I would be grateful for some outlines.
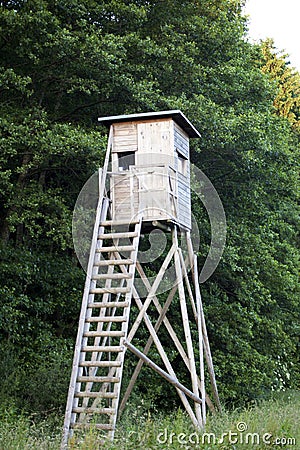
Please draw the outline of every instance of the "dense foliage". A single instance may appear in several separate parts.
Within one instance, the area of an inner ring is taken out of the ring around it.
[[[255,398],[273,390],[299,386],[299,286],[298,282],[299,252],[297,248],[299,143],[299,128],[294,124],[299,118],[299,81],[296,76],[288,86],[288,98],[297,97],[287,114],[279,114],[276,101],[286,79],[269,70],[268,59],[276,62],[276,54],[266,47],[249,44],[246,39],[246,22],[242,15],[242,0],[150,0],[13,0],[1,2],[0,136],[0,202],[1,264],[0,334],[1,370],[10,373],[9,381],[2,384],[0,396],[4,400],[13,397],[18,406],[44,411],[64,404],[84,276],[76,261],[71,238],[72,211],[81,186],[101,163],[106,143],[105,131],[97,128],[97,116],[180,108],[202,133],[202,139],[192,145],[192,161],[209,176],[220,195],[227,215],[228,239],[224,257],[212,278],[203,285],[202,290],[219,387],[222,401],[238,402]],[[195,202],[194,213],[198,220],[202,238],[200,261],[207,252],[210,230],[202,205]],[[278,65],[281,75],[288,74],[288,64],[281,59]],[[159,388],[152,382],[152,394]]]

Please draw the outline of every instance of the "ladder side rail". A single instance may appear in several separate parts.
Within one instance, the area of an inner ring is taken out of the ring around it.
[[[98,274],[99,266],[96,266],[95,263],[100,260],[100,253],[97,253],[97,250],[102,246],[102,242],[98,240],[98,236],[101,231],[103,231],[103,227],[101,227],[101,222],[106,219],[109,207],[109,200],[107,197],[103,197],[102,209],[101,213],[95,250],[94,256],[94,260],[92,270],[92,274],[90,282],[90,289],[88,298],[88,302],[86,311],[84,328],[82,338],[81,346],[84,347],[87,345],[88,339],[86,336],[86,332],[88,332],[91,324],[86,321],[92,316],[92,310],[88,306],[90,304],[94,302],[94,295],[91,290],[96,287],[97,282],[94,278],[94,275]],[[74,410],[78,405],[79,398],[77,397],[73,399],[73,411],[71,418],[70,425],[76,422],[82,422],[86,419],[86,414],[84,413],[77,414]],[[79,365],[77,374],[80,378],[83,373],[83,367],[81,363],[85,360],[86,356],[86,352],[81,352],[80,355]],[[91,391],[93,386],[93,382],[89,383],[91,384],[86,383],[85,388],[85,392]],[[87,396],[83,400],[81,409],[84,409],[87,405],[89,400]],[[77,391],[81,391],[81,383],[79,380],[76,385]],[[102,173],[100,168],[99,171],[99,184],[100,182]],[[91,368],[88,368],[89,376],[91,376]],[[91,246],[90,257],[93,253],[93,250]],[[101,202],[101,197],[99,197],[99,201]]]
[[[97,243],[97,238],[99,231],[100,220],[101,221],[105,220],[108,206],[108,202],[104,202],[105,185],[111,147],[112,139],[112,126],[109,135],[104,165],[103,169],[99,169],[99,194],[95,220],[88,264],[86,280],[84,290],[76,342],[75,346],[72,371],[66,408],[65,419],[63,430],[62,448],[66,448],[68,440],[74,400],[74,396],[77,383],[76,382],[78,371],[82,372],[82,368],[79,367],[81,348],[81,343],[85,325],[85,320],[87,312],[87,306],[90,295],[89,292],[90,288]]]
[[[96,286],[96,282],[92,276],[98,273],[99,267],[94,267],[95,258],[100,259],[100,254],[95,253],[98,248],[98,235],[103,231],[103,227],[100,227],[100,223],[104,221],[106,218],[109,207],[108,198],[105,197],[106,193],[106,180],[111,149],[112,142],[113,129],[111,125],[110,129],[104,163],[103,168],[98,170],[98,186],[99,192],[97,209],[89,258],[86,281],[83,295],[82,308],[85,312],[84,320],[91,315],[91,309],[88,308],[88,301],[86,301],[86,290]],[[83,336],[85,329],[91,325],[84,323],[82,327],[78,326],[78,338],[80,333],[81,337],[84,341],[88,341]],[[79,354],[79,359],[77,355],[78,362],[77,364],[78,370],[78,375],[81,375],[82,367],[79,367],[80,353]],[[100,208],[104,208],[105,212],[98,217],[98,212]],[[88,300],[94,300],[94,295],[87,295]],[[74,396],[75,390],[74,390],[71,408],[74,406]],[[87,387],[86,391],[91,390],[92,384]],[[68,430],[68,435],[72,415],[71,413]],[[83,399],[83,405],[85,406],[87,399]],[[83,342],[81,346],[85,346]],[[77,398],[75,402],[79,402]],[[89,372],[92,371],[90,367]],[[80,391],[80,384],[78,389]],[[77,343],[75,349],[76,352]],[[75,353],[74,355],[74,361],[75,359]]]
[[[116,306],[113,307],[111,311],[111,317],[113,318],[115,315],[116,310],[118,306],[117,305],[120,294],[118,294],[118,295],[115,302],[114,303]],[[109,377],[114,376],[114,375],[116,371],[116,367],[119,367],[119,364],[118,366],[114,366],[110,368],[108,375]],[[107,389],[108,385],[104,383],[100,390],[101,394],[105,393]],[[99,352],[98,353],[98,357],[96,361],[97,362],[101,361],[103,350]],[[106,346],[106,340],[104,336],[103,339],[101,346],[104,349]],[[121,351],[116,358],[116,362],[121,362],[120,355],[121,357],[122,353]],[[111,330],[111,322],[108,322],[107,326],[107,330]],[[129,302],[125,299],[124,303],[126,304],[127,302],[126,308],[130,307],[129,306]],[[116,253],[117,257],[121,256]],[[122,303],[121,301],[121,306],[123,307]],[[125,306],[124,309],[125,311]]]
[[[97,239],[95,246],[94,260],[92,270],[92,274],[90,282],[90,287],[87,306],[86,311],[84,328],[83,332],[81,345],[83,349],[86,345],[87,347],[88,338],[86,334],[89,330],[91,324],[87,320],[92,316],[92,310],[88,306],[89,304],[93,303],[95,299],[93,294],[92,289],[96,287],[96,282],[93,278],[94,275],[98,273],[99,266],[95,266],[95,262],[100,259],[100,254],[96,251],[103,244]],[[109,201],[107,197],[104,197],[103,200],[101,214],[100,219],[100,223],[106,218],[108,210],[109,205]],[[81,364],[81,362],[85,361],[86,356],[86,352],[81,352],[80,357],[78,371],[77,373],[78,377],[82,376],[83,371],[83,367]],[[85,414],[77,416],[73,414],[74,419],[70,423],[75,423],[76,419],[80,422],[85,418]],[[79,399],[75,398],[73,401],[73,410],[77,406]],[[79,381],[77,384],[77,391],[81,391],[81,384]],[[81,405],[85,407],[85,405],[88,400],[86,397],[83,401],[83,405]],[[98,234],[103,227],[99,224],[98,230]],[[91,246],[90,256],[93,255],[93,250]],[[99,181],[101,177],[101,172],[99,170]],[[87,387],[85,385],[85,391],[87,391]],[[87,369],[90,373],[91,368]],[[101,201],[101,197],[99,197],[99,201]],[[93,235],[93,240],[95,237]]]
[[[109,208],[109,201],[107,197],[104,198],[107,204],[107,207],[105,216],[101,217],[97,236],[97,242],[95,251],[94,265],[92,271],[92,278],[90,284],[90,289],[96,288],[97,281],[94,275],[98,275],[99,270],[99,266],[96,266],[95,263],[100,260],[101,254],[97,252],[103,245],[103,240],[98,238],[100,234],[104,233],[104,227],[100,224],[106,218]],[[89,304],[93,303],[94,299],[93,294],[90,297],[92,301],[88,304],[87,308],[86,319],[90,318],[92,314],[92,308],[89,307]],[[93,382],[88,382],[85,386],[85,390],[82,392],[90,393],[93,386]],[[96,376],[95,368],[91,366],[88,370],[89,376],[90,377]],[[89,400],[88,397],[83,399],[82,407],[86,408]],[[94,361],[97,357],[98,353],[92,352],[91,361]],[[87,344],[87,340],[84,336],[82,343],[83,348]],[[97,325],[97,332],[102,330],[98,328],[104,325],[101,323]],[[99,193],[101,189],[100,186],[101,182],[101,178],[99,175]],[[88,331],[90,324],[85,324],[86,331]],[[94,343],[95,347],[99,345],[99,341]],[[97,341],[97,338],[94,340]]]
[[[110,339],[108,335],[101,336],[103,329],[104,322],[99,322],[97,325],[97,329],[94,334],[96,334],[94,342],[94,346],[109,347],[110,345],[109,341]],[[89,377],[96,377],[99,367],[98,365],[92,366],[92,362],[99,362],[102,360],[103,352],[92,352],[91,361],[91,366],[89,369]],[[90,393],[93,386],[93,381],[87,381],[85,388],[85,392]],[[101,300],[104,304],[108,302],[109,293],[104,293]],[[107,278],[105,281],[105,288],[109,289],[111,285],[112,278]],[[102,393],[106,392],[109,387],[109,383],[104,383],[102,387],[100,392]],[[108,266],[108,275],[113,275],[114,270],[114,266]],[[118,307],[113,307],[109,313],[109,316],[114,316]],[[107,309],[105,308],[100,308],[100,317],[106,315]],[[98,235],[98,239],[103,242],[106,236],[103,232]],[[109,332],[111,330],[112,322],[108,322],[106,327],[105,332]],[[93,403],[92,407],[96,407],[99,402],[99,398],[96,398]],[[88,396],[83,401],[83,407],[87,407],[88,401]],[[116,369],[115,367],[112,367],[110,373],[112,374],[109,376],[113,376]],[[121,295],[122,294],[118,293],[115,300],[116,304],[119,300]],[[121,288],[124,284],[125,280],[121,278]],[[119,239],[118,237],[117,242],[115,242],[115,246],[118,247]],[[111,355],[109,351],[108,356],[108,361]],[[110,258],[113,256],[111,254]]]
[[[101,345],[100,346],[104,347],[107,345],[107,341],[109,336],[96,336],[95,339],[94,345],[97,346]],[[94,362],[100,362],[102,358],[103,354],[103,352],[92,352],[92,356],[91,361]],[[92,367],[91,376],[95,376],[97,375],[98,367],[96,366]],[[117,307],[113,307],[110,312],[109,315],[114,318],[117,308]],[[108,322],[105,331],[108,332],[111,330],[112,322]],[[117,294],[117,296],[115,300],[116,304],[118,302],[121,294]],[[97,328],[96,333],[98,333],[102,331],[103,327],[100,329]],[[104,312],[105,315],[105,309],[107,309],[103,307],[99,309]],[[125,280],[121,280],[121,284],[123,285]],[[100,323],[103,325],[104,323],[105,322]]]
[[[94,361],[100,361],[102,357],[102,351],[100,354],[96,352],[93,352],[92,355],[91,360]],[[108,302],[110,296],[109,292],[103,294],[102,299],[101,301],[105,304],[107,302]],[[104,322],[98,322],[97,327],[97,332],[100,333],[103,329]],[[106,308],[100,308],[100,312],[99,317],[104,317],[107,311]],[[94,345],[99,347],[101,338],[100,336],[95,338],[95,339]],[[111,279],[107,279],[105,283],[105,288],[109,289],[111,284]],[[109,266],[108,271],[108,273],[113,273],[114,268],[113,266]],[[109,322],[107,326],[107,331],[110,330],[111,326],[111,322]],[[107,339],[103,338],[103,342],[105,342],[100,345],[105,346],[106,344]],[[113,311],[111,315],[113,315],[117,308],[113,308]],[[97,372],[97,368],[92,369]],[[93,376],[97,375],[94,372]]]
[[[101,180],[99,176],[99,199],[103,198],[105,194],[105,187],[109,161],[112,144],[113,134],[113,127],[111,124],[110,128],[106,153],[103,167],[102,171],[102,175]]]
[[[74,353],[71,377],[70,382],[63,429],[62,449],[66,449],[67,445],[71,420],[74,397],[77,384],[77,378],[78,370],[80,370],[79,365],[81,350],[82,339],[85,326],[85,320],[87,311],[87,307],[90,295],[89,293],[91,280],[93,269],[99,226],[101,220],[107,213],[108,202],[103,200],[103,198],[99,197],[96,213],[96,217],[94,226],[87,272],[87,273],[83,295],[77,335]],[[102,175],[101,170],[98,175]]]

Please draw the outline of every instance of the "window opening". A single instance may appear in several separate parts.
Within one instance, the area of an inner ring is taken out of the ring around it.
[[[127,170],[129,170],[129,167],[135,165],[135,152],[121,152],[123,153],[118,153],[118,167],[120,171]]]
[[[187,176],[187,159],[182,156],[182,155],[177,152],[178,160],[178,172],[185,176]]]

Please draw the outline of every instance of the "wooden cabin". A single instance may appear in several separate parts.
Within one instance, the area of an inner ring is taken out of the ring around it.
[[[185,229],[191,229],[190,165],[189,148],[189,139],[201,137],[199,133],[181,111],[177,110],[99,118],[99,122],[112,128],[111,166],[110,181],[110,195],[112,202],[112,220],[130,221],[141,212],[144,222],[173,222]]]

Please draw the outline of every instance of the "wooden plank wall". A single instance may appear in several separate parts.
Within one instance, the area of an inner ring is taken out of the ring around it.
[[[132,171],[127,171],[120,175],[113,175],[111,179],[111,194],[112,204],[114,205],[113,212],[113,220],[126,220],[130,221],[138,211],[139,207],[138,188],[138,181],[137,177],[133,175]]]
[[[174,122],[174,142],[176,158],[176,168],[178,171],[177,177],[178,183],[178,221],[183,225],[191,229],[191,201],[190,197],[191,193],[190,188],[190,170],[189,147],[189,139],[186,133]],[[184,173],[179,173],[180,166],[178,163],[178,157],[181,157],[185,159],[184,164]]]
[[[155,170],[146,168],[138,170],[139,186],[139,190],[140,208],[143,209],[143,217],[147,220],[165,220],[171,217],[171,206],[168,194],[168,176],[166,167],[156,167]]]
[[[189,160],[189,139],[186,133],[174,122],[174,144],[175,148],[184,158]]]
[[[125,122],[123,123],[117,123],[113,125],[113,135],[112,148],[112,152],[126,152],[137,151],[138,147],[137,126],[136,122]]]
[[[136,170],[139,167],[152,168],[159,171],[158,166],[172,166],[177,172],[177,186],[176,193],[178,197],[177,204],[177,221],[186,227],[191,228],[190,174],[189,149],[189,137],[172,119],[160,119],[153,121],[126,122],[114,124],[113,146],[112,153],[136,151]],[[175,210],[171,200],[169,182],[169,178],[167,174],[161,178],[153,173],[147,172],[144,179],[134,177],[135,181],[133,182],[132,174],[127,176],[123,175],[118,179],[114,176],[115,187],[113,191],[113,200],[116,216],[121,220],[132,217],[138,209],[146,206],[150,208],[147,215],[148,220],[151,220],[151,209],[153,213],[153,219],[159,220],[160,215],[158,205],[167,212],[166,218],[174,215]],[[180,157],[182,164],[177,164]],[[114,168],[117,162],[115,161]]]
[[[178,181],[178,222],[190,229],[191,227],[191,207],[190,190],[190,186],[188,182],[186,177],[179,173],[178,173],[177,177]]]

